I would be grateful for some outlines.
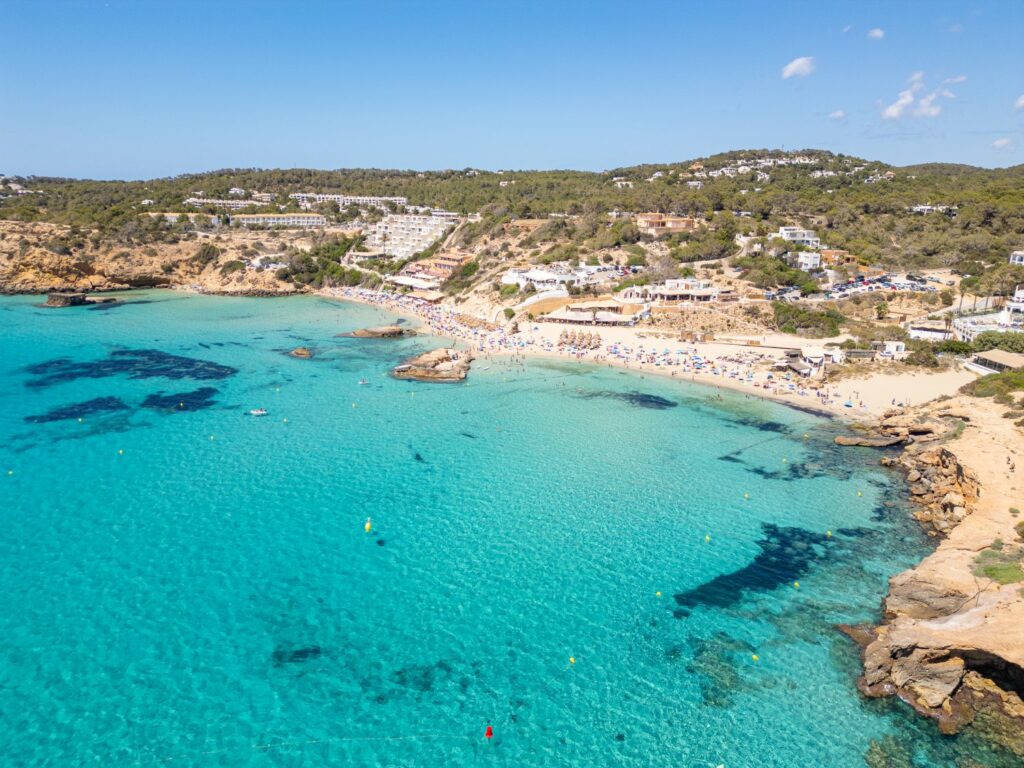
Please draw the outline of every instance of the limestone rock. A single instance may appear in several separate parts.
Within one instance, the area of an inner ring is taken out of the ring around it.
[[[442,348],[425,353],[409,360],[393,369],[392,374],[395,378],[416,380],[427,382],[456,382],[464,380],[468,374],[473,357],[469,351],[449,348]]]
[[[341,336],[347,336],[357,338],[397,338],[417,335],[414,330],[397,325],[389,325],[370,328],[359,329],[347,334],[338,334]]]
[[[839,435],[834,438],[834,442],[838,445],[843,446],[884,447],[895,445],[903,441],[903,438],[898,436],[888,437],[868,437]]]

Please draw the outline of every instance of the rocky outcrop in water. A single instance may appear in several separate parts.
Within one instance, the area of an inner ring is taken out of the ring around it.
[[[923,450],[916,445],[906,449],[900,457],[884,457],[880,462],[886,466],[897,466],[905,471],[911,494],[919,507],[914,513],[915,518],[939,534],[946,534],[963,520],[978,500],[981,490],[977,474],[959,462],[955,454],[942,446]]]
[[[302,359],[310,359],[313,357],[313,353],[311,349],[307,347],[296,347],[288,353],[291,357]]]
[[[858,435],[839,435],[834,440],[835,444],[843,446],[887,447],[903,443],[916,443],[933,441],[939,438],[946,429],[943,424],[907,412],[901,409],[894,409],[885,413],[875,425],[854,425]]]
[[[416,380],[426,382],[456,382],[464,380],[468,374],[473,357],[469,351],[446,348],[442,348],[425,353],[409,360],[393,369],[392,374],[395,378]]]
[[[45,303],[45,307],[60,308],[85,305],[87,302],[86,295],[81,293],[50,293]]]
[[[884,437],[852,436],[841,435],[835,437],[834,441],[837,445],[844,446],[850,446],[873,447],[878,448],[883,447],[887,447],[899,444],[906,440],[902,437]]]
[[[398,325],[379,326],[378,327],[359,329],[347,334],[338,334],[342,336],[357,338],[399,338],[417,335],[415,331]]]

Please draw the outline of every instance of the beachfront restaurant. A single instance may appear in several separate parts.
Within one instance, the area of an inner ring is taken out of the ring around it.
[[[569,305],[543,316],[539,319],[554,322],[593,325],[632,325],[640,314],[625,313],[623,305],[611,300],[606,301],[594,300]]]
[[[1024,370],[1024,355],[996,349],[977,353],[974,358],[974,362],[988,370],[997,373],[1007,371],[1011,371]]]

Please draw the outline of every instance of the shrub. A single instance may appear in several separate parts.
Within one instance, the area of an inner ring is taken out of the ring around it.
[[[1019,554],[1012,552],[1006,552],[994,546],[980,552],[975,558],[974,575],[991,579],[1001,584],[1007,584],[1024,581],[1024,572]]]
[[[840,331],[840,325],[845,318],[835,309],[827,309],[823,311],[812,310],[798,305],[782,302],[773,302],[772,306],[777,329],[787,333],[816,338],[830,337],[838,335]]]
[[[205,243],[199,247],[191,262],[205,266],[216,260],[220,254],[220,249],[211,243]]]

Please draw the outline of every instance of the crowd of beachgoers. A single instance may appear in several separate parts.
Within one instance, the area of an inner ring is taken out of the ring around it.
[[[785,357],[780,351],[770,352],[741,347],[723,354],[719,345],[642,338],[632,329],[622,329],[629,341],[610,339],[594,345],[595,333],[567,332],[563,326],[541,323],[520,324],[515,331],[406,294],[353,287],[325,290],[326,295],[378,306],[400,314],[415,315],[434,334],[460,340],[478,355],[486,358],[511,354],[519,358],[529,355],[540,355],[598,364],[611,365],[745,391],[759,396],[787,400],[834,412],[868,409],[855,389],[841,395],[837,388],[813,379],[807,379],[788,369]],[[894,399],[892,405],[902,405]]]

